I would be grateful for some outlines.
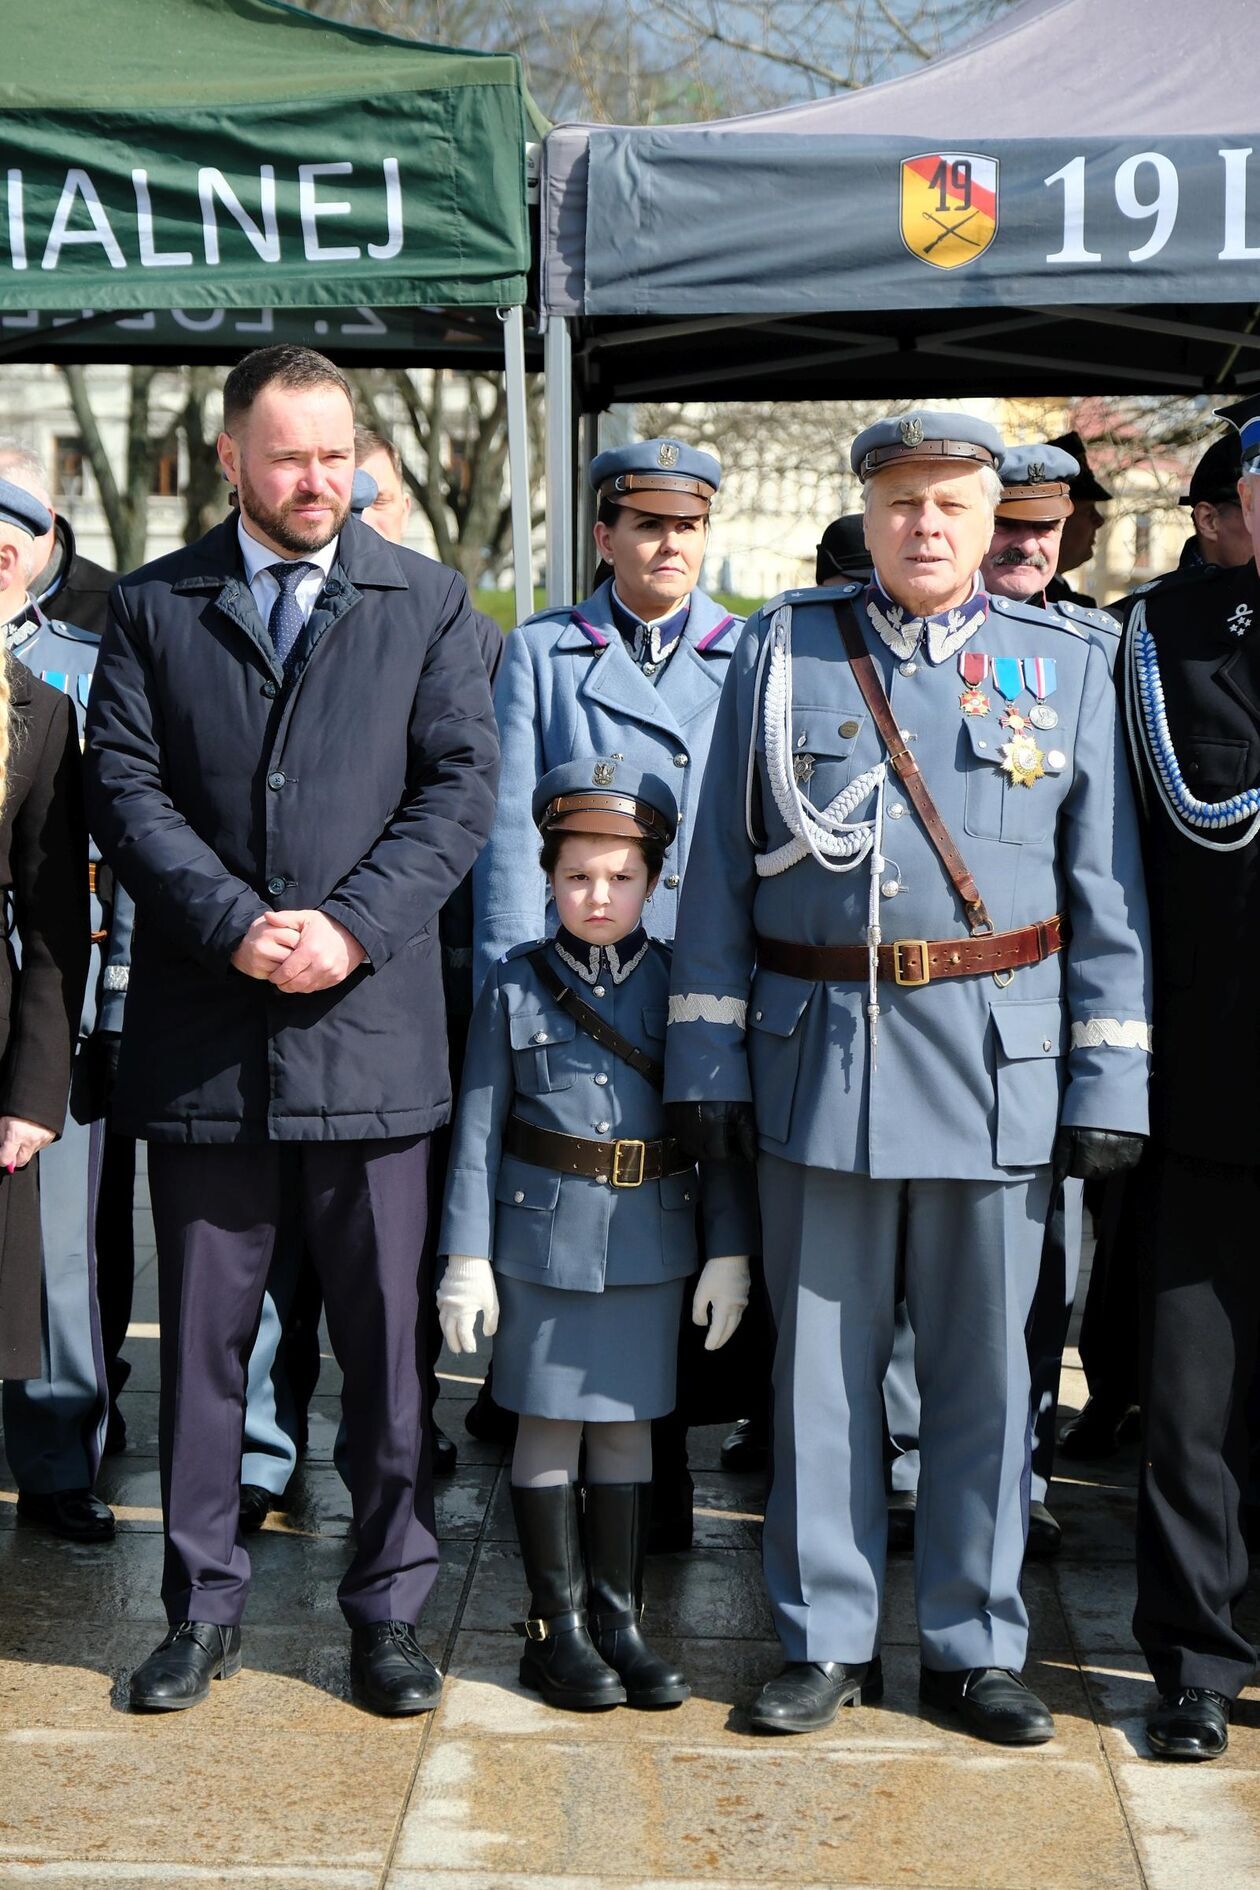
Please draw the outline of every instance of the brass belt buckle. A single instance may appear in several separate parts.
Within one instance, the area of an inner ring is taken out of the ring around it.
[[[928,942],[924,939],[904,939],[892,941],[894,983],[901,987],[920,987],[932,981],[928,955]],[[914,975],[906,970],[903,954],[916,951],[919,955],[919,975]]]
[[[545,1619],[535,1618],[527,1618],[523,1624],[526,1639],[537,1642],[545,1642],[550,1636],[550,1625]]]
[[[644,1140],[620,1139],[614,1144],[611,1180],[613,1186],[619,1188],[634,1188],[641,1185],[644,1178],[646,1147]],[[629,1162],[631,1166],[628,1175],[623,1168],[623,1161]]]

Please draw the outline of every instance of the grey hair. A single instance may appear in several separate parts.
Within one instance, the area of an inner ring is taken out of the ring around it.
[[[0,436],[0,476],[30,492],[47,506],[51,506],[51,493],[47,469],[37,454],[14,438]]]
[[[982,466],[976,468],[980,476],[982,496],[991,513],[995,511],[1001,500],[1004,488],[1000,477],[993,466]],[[865,510],[874,481],[869,479],[862,487],[862,501]],[[943,465],[949,463],[958,464],[959,462],[943,462]]]

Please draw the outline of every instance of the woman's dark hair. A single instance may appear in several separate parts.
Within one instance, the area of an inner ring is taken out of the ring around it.
[[[666,842],[656,837],[637,836],[632,842],[639,850],[647,867],[649,882],[654,882],[661,874],[667,851]],[[544,873],[550,878],[555,871],[563,842],[572,835],[574,830],[554,829],[543,836],[539,859]],[[613,836],[586,836],[598,838],[613,838]]]

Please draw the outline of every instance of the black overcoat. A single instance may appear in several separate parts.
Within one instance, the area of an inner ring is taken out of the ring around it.
[[[1253,562],[1239,568],[1183,567],[1120,607],[1126,626],[1123,662],[1130,750],[1144,810],[1143,843],[1151,914],[1153,991],[1152,1134],[1166,1149],[1195,1159],[1254,1165],[1260,1160],[1260,1092],[1253,1077],[1260,1053],[1260,980],[1256,975],[1255,943],[1260,925],[1260,835],[1236,851],[1213,851],[1195,842],[1170,817],[1160,799],[1140,740],[1130,649],[1137,603],[1154,638],[1172,743],[1187,787],[1196,799],[1214,803],[1260,785],[1260,584]],[[1210,837],[1236,842],[1248,829],[1237,825]]]
[[[0,1113],[32,1121],[59,1134],[63,1127],[90,952],[87,839],[76,719],[70,699],[36,678],[16,660],[9,665],[11,734],[7,792],[0,820],[0,885],[21,945],[20,971],[10,948],[0,954]],[[41,1248],[36,1159],[12,1175],[0,1174],[0,1378],[34,1378],[41,1372]]]
[[[88,714],[88,798],[93,835],[138,908],[114,1114],[117,1129],[161,1142],[373,1139],[426,1133],[446,1120],[450,1106],[437,927],[437,913],[482,846],[493,817],[499,755],[490,693],[462,578],[348,519],[332,569],[285,677],[253,602],[232,518],[195,543],[124,578],[115,590]],[[291,997],[232,968],[231,953],[264,907],[321,909],[352,931],[369,957],[340,987]]]

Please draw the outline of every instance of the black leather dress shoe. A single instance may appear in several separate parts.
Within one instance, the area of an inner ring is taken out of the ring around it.
[[[1228,1726],[1231,1704],[1227,1697],[1211,1689],[1186,1688],[1163,1695],[1147,1722],[1147,1736],[1152,1752],[1159,1758],[1186,1761],[1198,1761],[1216,1758],[1225,1752],[1228,1742]]]
[[[749,1713],[751,1729],[769,1733],[802,1733],[822,1729],[831,1723],[840,1707],[875,1702],[883,1698],[882,1664],[878,1654],[870,1662],[853,1664],[838,1662],[788,1662],[779,1675],[764,1684]]]
[[[239,1527],[243,1535],[253,1535],[262,1528],[275,1500],[270,1492],[263,1487],[251,1484],[241,1484],[239,1499]]]
[[[1013,1671],[995,1668],[960,1671],[940,1671],[921,1668],[920,1699],[924,1703],[961,1717],[968,1730],[991,1742],[1013,1745],[1040,1744],[1054,1737],[1054,1723],[1048,1710]]]
[[[917,1496],[915,1492],[893,1490],[887,1496],[888,1522],[888,1552],[913,1552],[914,1546]]]
[[[20,1491],[17,1501],[17,1515],[24,1521],[38,1525],[67,1540],[82,1543],[104,1542],[114,1538],[116,1531],[115,1517],[111,1509],[90,1490],[83,1489],[40,1494]]]
[[[465,1415],[464,1426],[469,1435],[478,1441],[506,1445],[514,1444],[517,1430],[517,1414],[499,1405],[484,1383]]]
[[[394,1717],[414,1715],[432,1710],[440,1703],[442,1676],[417,1643],[411,1623],[388,1621],[352,1628],[351,1691],[356,1704],[381,1716]]]
[[[1062,1543],[1062,1529],[1044,1502],[1031,1501],[1029,1507],[1029,1515],[1026,1548],[1026,1557],[1033,1559],[1048,1559],[1058,1554]]]
[[[454,1475],[457,1465],[458,1452],[455,1443],[435,1423],[431,1430],[432,1444],[432,1473],[435,1479],[446,1479]]]
[[[765,1470],[769,1455],[768,1423],[763,1417],[740,1419],[722,1443],[719,1462],[724,1470],[740,1472],[760,1472]]]
[[[1140,1431],[1140,1414],[1136,1406],[1118,1407],[1112,1403],[1090,1397],[1078,1416],[1067,1424],[1060,1434],[1059,1448],[1062,1455],[1074,1461],[1097,1461],[1113,1455],[1126,1443],[1137,1437]]]
[[[139,1711],[174,1711],[196,1706],[207,1698],[212,1678],[226,1679],[236,1674],[241,1668],[241,1639],[239,1627],[185,1621],[174,1626],[159,1646],[132,1674],[130,1684],[130,1706]]]

